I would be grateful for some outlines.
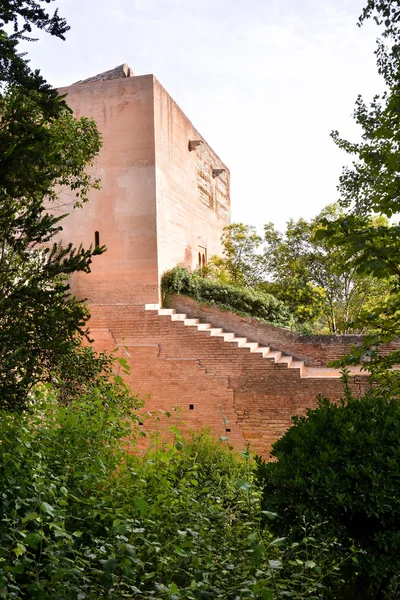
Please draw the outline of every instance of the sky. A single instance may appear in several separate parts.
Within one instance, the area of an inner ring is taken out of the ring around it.
[[[331,141],[330,132],[337,129],[346,139],[358,139],[359,133],[352,117],[356,98],[360,93],[368,101],[384,88],[376,70],[374,52],[378,29],[373,21],[360,28],[355,24],[366,0],[195,0],[58,0],[54,3],[71,27],[65,42],[40,34],[38,43],[25,43],[23,49],[28,51],[32,67],[38,68],[54,87],[67,85],[127,62],[136,75],[154,74],[231,171],[232,220],[255,225],[261,231],[263,224],[271,221],[282,231],[289,218],[312,218],[327,205],[338,200],[337,186],[342,166],[350,159]]]

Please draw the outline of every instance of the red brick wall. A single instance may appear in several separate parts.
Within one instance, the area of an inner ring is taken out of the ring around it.
[[[248,441],[253,451],[267,456],[272,443],[278,439],[291,423],[291,415],[304,414],[307,408],[316,406],[316,396],[321,393],[336,401],[343,395],[343,384],[339,379],[328,377],[301,377],[300,368],[288,368],[285,363],[277,363],[236,344],[186,325],[181,321],[172,321],[169,315],[159,315],[157,311],[145,311],[143,306],[136,305],[128,306],[96,305],[91,307],[92,317],[91,321],[92,333],[98,349],[125,344],[130,355],[131,373],[128,380],[132,388],[143,396],[150,395],[145,408],[150,411],[160,410],[172,412],[175,406],[179,406],[181,411],[179,419],[184,428],[209,426],[216,436],[226,435],[231,443],[241,449]],[[367,386],[366,376],[353,377],[351,386],[357,395]],[[224,416],[229,421],[225,425]]]
[[[220,327],[246,337],[251,341],[255,341],[286,353],[304,361],[306,365],[318,367],[327,366],[329,362],[337,359],[349,353],[353,345],[361,344],[363,339],[361,335],[336,336],[324,335],[303,335],[259,321],[250,317],[244,317],[229,311],[225,311],[215,306],[199,302],[189,297],[181,295],[174,295],[169,299],[168,306],[188,315],[210,323],[215,327]],[[383,354],[400,347],[399,341],[382,345],[381,349]]]

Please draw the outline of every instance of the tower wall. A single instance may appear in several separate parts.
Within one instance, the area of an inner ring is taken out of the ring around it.
[[[89,275],[79,273],[72,276],[71,291],[80,298],[87,298],[90,304],[112,303],[119,304],[159,302],[159,281],[163,272],[179,263],[193,270],[214,254],[221,254],[220,238],[224,227],[230,222],[229,171],[157,80],[151,75],[103,80],[101,75],[59,90],[77,117],[84,116],[95,118],[103,139],[103,145],[91,174],[101,179],[101,189],[90,191],[89,202],[80,210],[73,210],[62,223],[63,231],[59,237],[64,243],[83,244],[86,248],[98,238],[101,245],[107,245],[107,253],[93,259],[92,271]],[[65,212],[70,208],[74,197],[62,191],[60,211]],[[202,142],[194,149],[190,149],[189,142],[195,140]]]
[[[81,273],[74,274],[71,281],[71,291],[80,298],[87,298],[91,304],[105,303],[132,303],[158,301],[157,235],[156,215],[155,156],[153,95],[153,75],[141,76],[76,84],[59,90],[60,94],[67,94],[66,101],[77,117],[85,116],[94,118],[102,135],[103,145],[91,174],[101,179],[101,190],[90,190],[89,201],[82,209],[72,211],[62,223],[63,229],[61,236],[64,243],[72,242],[76,246],[81,243],[86,247],[95,243],[95,231],[99,234],[100,245],[107,245],[107,252],[93,259],[92,271],[89,275]],[[70,204],[75,199],[64,192],[61,196],[61,211],[66,212],[65,202]]]
[[[199,265],[199,253],[205,260],[215,254],[221,254],[221,244],[220,240],[224,227],[230,223],[230,175],[229,170],[215,153],[158,81],[154,78],[154,104],[155,126],[157,212],[158,260],[160,274],[178,264],[182,264],[193,270]],[[201,141],[195,149],[190,150],[189,141]],[[216,168],[220,174],[213,177],[213,172]]]

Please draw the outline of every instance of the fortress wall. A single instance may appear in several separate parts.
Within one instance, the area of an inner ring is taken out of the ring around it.
[[[209,257],[214,254],[221,254],[220,238],[224,227],[230,223],[230,209],[229,170],[205,141],[159,82],[154,77],[154,105],[156,161],[157,213],[158,255],[159,275],[178,264],[186,265],[189,269],[197,269],[199,252]],[[195,150],[189,151],[189,140],[202,140]],[[212,171],[217,168],[223,170],[218,176],[212,177]]]
[[[59,90],[60,94],[67,94],[66,101],[73,110],[76,117],[86,116],[94,118],[102,135],[103,145],[91,174],[101,179],[101,190],[90,190],[89,202],[84,205],[83,209],[72,211],[62,223],[63,229],[60,237],[64,243],[72,242],[76,247],[81,243],[86,247],[95,242],[95,232],[99,231],[100,245],[107,245],[107,252],[100,257],[94,257],[91,275],[77,273],[72,276],[71,284],[72,290],[79,298],[88,298],[90,303],[109,302],[120,303],[136,301],[158,302],[158,281],[156,219],[153,80],[152,75],[75,84]],[[69,210],[74,199],[63,191],[60,196],[60,214]]]
[[[317,395],[322,394],[334,401],[343,397],[343,384],[340,379],[331,377],[302,377],[300,368],[288,368],[287,363],[274,361],[231,342],[184,324],[182,320],[171,320],[170,315],[159,315],[157,311],[146,311],[143,306],[123,306],[98,305],[90,307],[92,314],[90,325],[97,349],[126,346],[132,370],[127,382],[142,396],[151,396],[146,405],[148,410],[160,410],[172,412],[175,406],[179,406],[181,411],[180,421],[186,427],[200,428],[210,426],[217,437],[224,433],[233,444],[240,450],[248,441],[253,451],[267,457],[272,445],[291,424],[291,417],[296,414],[304,414],[308,408],[317,406]],[[356,395],[362,394],[368,384],[366,375],[351,378],[351,388]],[[230,422],[224,427],[224,415]]]
[[[332,335],[303,335],[259,321],[250,317],[241,316],[232,312],[223,310],[218,307],[197,301],[189,297],[181,295],[174,295],[169,299],[168,306],[188,315],[210,323],[215,327],[220,327],[246,337],[251,341],[255,341],[293,356],[299,360],[303,360],[306,365],[314,367],[326,367],[330,361],[336,360],[350,352],[352,346],[362,344],[363,335],[336,336]],[[400,348],[400,342],[396,341],[381,345],[381,354],[386,354],[396,348]]]

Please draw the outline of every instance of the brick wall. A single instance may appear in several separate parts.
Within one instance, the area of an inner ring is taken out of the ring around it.
[[[337,359],[349,353],[352,346],[362,344],[363,335],[344,335],[340,336],[328,335],[303,335],[259,321],[250,317],[241,316],[232,312],[223,310],[215,306],[199,302],[189,297],[181,295],[174,295],[169,299],[168,306],[191,317],[196,317],[211,323],[215,327],[222,327],[230,331],[234,331],[239,335],[244,336],[249,339],[282,351],[304,361],[306,365],[317,367],[327,366],[329,362]],[[400,346],[399,341],[382,345],[381,350],[383,355]]]
[[[321,393],[336,401],[343,395],[343,384],[336,375],[323,370],[312,369],[314,375],[310,376],[301,367],[289,368],[287,362],[275,362],[273,357],[240,345],[238,341],[230,341],[181,320],[172,320],[170,315],[146,310],[140,305],[123,306],[107,305],[90,306],[92,317],[90,325],[97,349],[126,345],[131,371],[128,382],[142,396],[150,395],[145,410],[173,412],[174,407],[180,407],[179,420],[182,428],[197,428],[209,426],[216,436],[226,435],[230,443],[241,449],[249,442],[253,451],[267,456],[272,443],[278,439],[291,423],[291,415],[304,414],[307,408],[316,406],[316,396]],[[357,395],[367,387],[367,377],[361,375],[352,378],[351,388]],[[164,418],[161,427],[169,427]]]

